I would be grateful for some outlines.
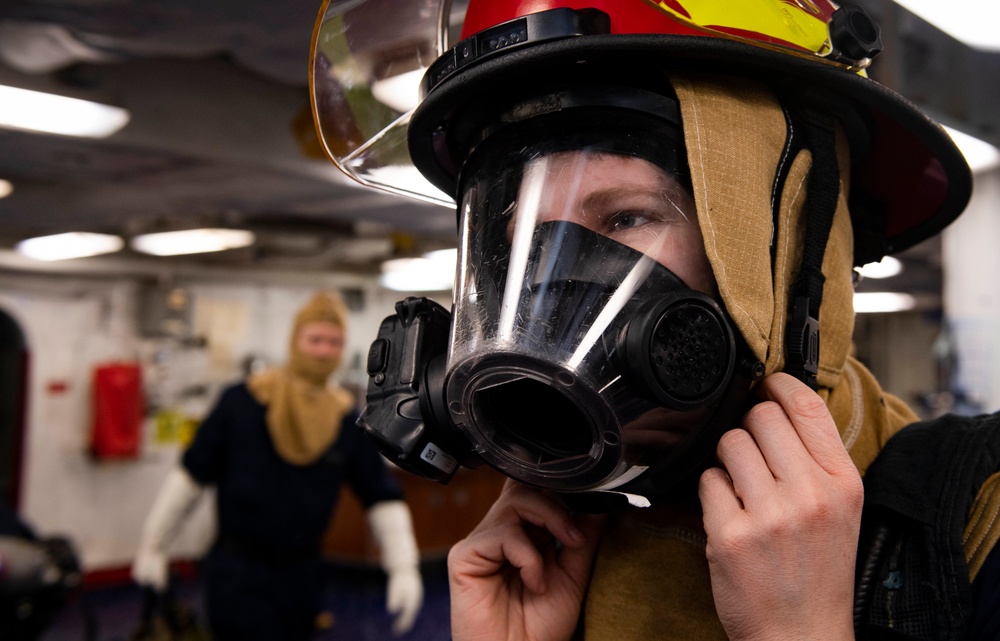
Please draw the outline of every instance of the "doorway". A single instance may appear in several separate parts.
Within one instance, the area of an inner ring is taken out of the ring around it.
[[[23,332],[15,319],[0,309],[0,502],[17,511],[19,502],[25,415],[27,392],[28,350]]]

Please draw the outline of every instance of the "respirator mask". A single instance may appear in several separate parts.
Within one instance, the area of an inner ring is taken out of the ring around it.
[[[732,427],[747,407],[750,385],[763,376],[763,365],[754,359],[717,299],[690,191],[678,108],[674,99],[640,89],[591,88],[551,92],[509,107],[489,125],[477,127],[459,177],[460,246],[452,313],[427,298],[410,298],[397,304],[397,313],[384,320],[369,354],[367,405],[359,422],[384,455],[410,472],[446,483],[460,466],[476,467],[484,463],[519,481],[561,493],[581,504],[604,509],[624,504],[647,505],[703,468],[723,432]]]

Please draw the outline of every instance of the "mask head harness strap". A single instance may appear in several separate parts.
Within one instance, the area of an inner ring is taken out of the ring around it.
[[[794,116],[803,132],[803,144],[812,153],[812,165],[809,172],[807,197],[804,207],[806,221],[804,245],[799,271],[793,287],[791,320],[786,335],[786,372],[798,378],[815,390],[818,386],[816,377],[819,367],[820,328],[819,321],[825,278],[822,272],[823,261],[837,207],[840,179],[835,142],[835,117],[809,101],[796,101]]]

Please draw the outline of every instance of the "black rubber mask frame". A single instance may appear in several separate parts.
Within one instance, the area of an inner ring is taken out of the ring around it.
[[[709,296],[691,288],[654,258],[574,222],[552,219],[533,225],[528,249],[512,249],[513,218],[533,205],[524,202],[523,179],[529,165],[551,155],[582,153],[651,161],[683,185],[687,180],[680,126],[651,116],[617,111],[611,120],[603,108],[549,113],[501,130],[479,146],[463,170],[462,253],[444,393],[452,421],[486,463],[520,481],[565,493],[611,492],[623,498],[635,490],[645,499],[662,496],[676,483],[700,469],[722,434],[746,407],[747,389],[760,372],[721,306]]]

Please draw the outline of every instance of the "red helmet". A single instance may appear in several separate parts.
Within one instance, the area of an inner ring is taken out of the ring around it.
[[[440,0],[350,0],[327,5],[314,35],[313,101],[319,132],[331,158],[352,177],[387,189],[459,206],[460,251],[452,313],[410,297],[380,327],[376,364],[363,420],[366,432],[400,466],[442,480],[460,463],[472,467],[483,461],[516,479],[560,492],[610,494],[636,505],[655,499],[696,472],[747,405],[750,386],[772,366],[826,387],[841,354],[837,331],[824,331],[828,368],[819,359],[819,306],[826,283],[834,315],[851,313],[841,298],[850,288],[850,234],[854,231],[854,259],[861,264],[914,244],[940,231],[962,211],[972,189],[969,168],[946,132],[907,101],[866,77],[864,69],[881,47],[877,27],[863,11],[822,0],[481,0],[470,0],[460,41],[452,46],[440,36],[452,22]],[[750,231],[748,246],[724,257],[746,282],[726,279],[693,240],[712,238],[712,249]],[[395,102],[387,86],[409,73],[423,75],[410,105]],[[775,313],[752,314],[738,304],[741,296],[770,300],[772,284]],[[771,251],[801,228],[801,259]],[[804,195],[799,208],[783,206],[785,178],[796,174],[789,191]],[[707,202],[706,174],[711,174],[726,202]],[[700,224],[726,211],[725,230]],[[749,255],[773,270],[757,279]],[[777,326],[786,345],[771,345],[770,327]],[[693,78],[703,93],[715,101],[691,99]],[[723,143],[696,147],[721,131]],[[752,198],[727,187],[752,185]],[[785,213],[803,228],[777,224]],[[849,178],[851,206],[841,207]],[[841,160],[849,147],[851,177]],[[841,251],[824,253],[833,238]],[[823,273],[825,254],[836,268]]]
[[[593,63],[635,78],[654,67],[702,70],[756,77],[789,94],[820,90],[846,104],[837,111],[864,120],[870,142],[852,148],[852,202],[856,242],[859,264],[902,250],[936,234],[961,213],[971,193],[972,175],[962,155],[946,132],[908,100],[867,77],[864,70],[881,48],[878,27],[860,7],[838,6],[828,0],[659,0],[469,0],[459,43],[445,50],[450,2],[437,0],[326,1],[314,33],[312,86],[314,113],[324,146],[335,163],[356,179],[396,192],[450,204],[468,141],[459,140],[464,134],[462,117],[524,85],[551,83],[582,64]],[[417,110],[392,109],[363,91],[374,88],[387,67],[406,72],[402,58],[424,73]],[[433,186],[408,187],[399,170],[412,163]]]

